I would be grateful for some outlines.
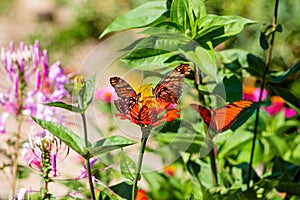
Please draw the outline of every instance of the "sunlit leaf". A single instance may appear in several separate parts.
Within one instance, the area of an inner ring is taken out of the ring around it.
[[[82,113],[83,111],[77,107],[69,104],[67,104],[63,102],[51,102],[44,105],[55,107],[61,108],[71,111],[71,112]]]
[[[146,3],[130,11],[124,15],[118,18],[113,22],[104,30],[100,36],[101,39],[103,37],[109,33],[116,31],[121,31],[135,28],[139,28],[147,26],[155,22],[159,22],[164,20],[166,18],[162,15],[167,12],[165,0],[161,0],[157,1],[149,1]]]
[[[209,14],[203,17],[199,20],[197,22],[199,28],[198,29],[199,31],[196,38],[195,39],[201,43],[204,43],[201,41],[205,41],[210,40],[212,43],[214,47],[224,41],[233,36],[238,34],[239,33],[243,30],[245,26],[253,24],[258,22],[255,21],[240,17],[241,16],[221,16]]]
[[[32,119],[43,128],[47,130],[58,138],[62,141],[68,146],[82,156],[85,157],[87,152],[85,150],[84,140],[81,138],[75,133],[69,129],[58,123],[42,120],[36,118],[32,116]]]
[[[86,110],[92,101],[93,97],[94,97],[95,83],[96,79],[96,75],[93,75],[92,77],[85,82],[85,88],[84,92],[83,107],[84,105],[83,109]]]
[[[125,182],[130,185],[132,185],[135,178],[135,174],[137,173],[137,169],[135,164],[133,160],[128,156],[127,157],[126,153],[122,152],[120,160],[120,169]]]
[[[99,140],[97,142],[93,143],[91,147],[88,148],[88,150],[92,157],[100,154],[105,153],[110,151],[128,146],[136,143],[135,141],[128,139],[122,136],[110,136],[110,137]]]

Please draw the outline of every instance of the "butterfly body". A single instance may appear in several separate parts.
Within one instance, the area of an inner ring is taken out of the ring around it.
[[[248,100],[239,100],[241,101],[236,101],[225,105],[214,110],[215,109],[208,109],[202,106],[194,104],[191,105],[192,108],[198,112],[199,112],[204,121],[208,126],[210,129],[217,133],[222,132],[230,128],[234,123],[239,114],[245,109],[249,107],[253,104],[253,102]]]

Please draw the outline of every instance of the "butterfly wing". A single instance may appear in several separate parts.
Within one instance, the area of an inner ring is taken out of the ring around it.
[[[202,106],[195,104],[191,104],[191,108],[198,112],[199,113],[206,124],[213,129],[215,126],[215,124],[211,124],[212,121],[211,120],[212,114],[211,116],[211,111]]]
[[[248,100],[239,100],[241,101],[236,101],[225,105],[225,106],[215,109],[217,110],[212,110],[212,120],[215,125],[215,127],[210,127],[216,132],[222,132],[230,128],[233,124],[240,113],[246,108],[251,106],[253,102]]]
[[[152,91],[156,99],[162,100],[164,102],[175,104],[177,104],[180,97],[182,93],[182,89],[184,81],[184,77],[190,73],[190,68],[188,64],[182,64],[174,69],[174,70],[168,73],[156,86]]]
[[[134,90],[126,81],[119,77],[111,77],[110,79],[110,83],[114,88],[119,98],[114,101],[114,103],[118,111],[123,114],[128,114],[134,106],[138,104],[138,99],[139,97]]]

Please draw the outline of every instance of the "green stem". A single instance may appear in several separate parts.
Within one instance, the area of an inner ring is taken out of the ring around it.
[[[149,136],[151,129],[151,127],[142,127],[141,130],[142,130],[142,134],[140,150],[138,159],[138,163],[136,177],[135,177],[132,189],[132,200],[135,200],[137,188],[137,184],[141,177],[141,170],[143,158],[144,153],[146,145],[147,140]]]
[[[269,67],[272,55],[273,45],[274,47],[275,32],[272,32],[271,34],[270,41],[270,45],[268,50],[268,54],[266,59],[264,71],[262,79],[262,83],[260,88],[259,101],[259,103],[262,99],[263,94],[263,90],[265,86],[266,76],[269,69]],[[254,154],[255,144],[257,135],[260,107],[258,107],[256,113],[255,123],[254,130],[254,134],[252,142],[251,154],[250,158],[248,171],[247,178],[247,188],[249,188],[252,174],[252,169]],[[275,5],[273,20],[273,26],[275,27],[277,23],[277,19],[278,9],[279,0],[276,0]]]
[[[216,161],[214,151],[216,147],[214,145],[213,147],[209,154],[210,161],[212,173],[212,181],[213,185],[216,185],[214,186],[218,185],[218,179],[217,172]]]
[[[92,179],[92,175],[91,168],[89,160],[91,160],[90,159],[89,155],[86,159],[85,157],[87,173],[89,185],[92,198],[92,200],[96,200],[95,192],[94,191],[94,187]],[[83,125],[84,137],[85,147],[88,147],[88,140],[87,125],[86,120],[85,113],[83,113],[81,114]],[[78,104],[80,109],[83,109],[83,95],[79,94],[78,97]]]
[[[213,147],[212,149],[209,153],[210,162],[212,174],[212,181],[214,185],[217,185],[218,183],[217,169],[215,156],[214,153],[214,149],[216,148],[212,143]],[[199,70],[195,65],[194,71],[195,69],[195,79],[194,83],[196,88],[198,92],[199,101],[205,106],[205,99],[203,95],[201,93],[199,89],[200,84],[201,86],[202,79],[201,81],[201,76],[199,72]],[[211,142],[213,137],[213,136],[209,134],[209,132],[208,128],[204,122],[205,128],[205,132],[206,134],[209,138],[209,142]]]

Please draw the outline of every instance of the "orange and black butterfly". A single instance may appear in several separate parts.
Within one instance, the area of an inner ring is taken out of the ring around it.
[[[133,107],[138,103],[138,101],[140,94],[137,95],[135,91],[126,81],[119,77],[111,77],[110,79],[110,83],[114,88],[119,98],[113,101],[118,111],[123,114],[128,114]]]
[[[182,93],[182,89],[184,81],[184,77],[190,73],[190,68],[188,64],[182,64],[174,69],[174,70],[168,73],[156,86],[152,91],[155,98],[164,102],[175,104],[177,104],[180,97]]]
[[[236,101],[225,105],[214,110],[212,109],[208,109],[202,106],[196,104],[192,104],[191,107],[198,112],[199,112],[204,121],[208,126],[210,129],[217,133],[222,132],[230,128],[233,124],[240,113],[245,109],[249,107],[253,104],[253,102],[248,100],[239,100],[241,101]]]
[[[150,122],[150,118],[151,112],[149,115],[149,108],[147,105],[143,105],[140,109],[139,104],[139,99],[141,95],[140,93],[137,94],[136,92],[126,81],[119,77],[110,77],[110,83],[114,88],[119,98],[114,101],[114,103],[118,111],[122,114],[129,115],[133,118],[139,121],[144,122]],[[182,64],[167,74],[156,86],[152,91],[155,98],[164,102],[172,104],[178,103],[178,101],[182,93],[182,89],[185,76],[190,73],[190,69],[188,64]]]

